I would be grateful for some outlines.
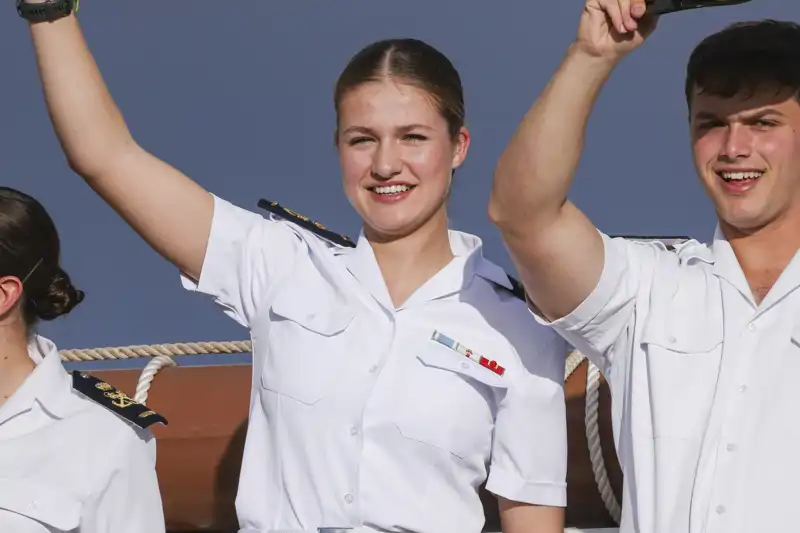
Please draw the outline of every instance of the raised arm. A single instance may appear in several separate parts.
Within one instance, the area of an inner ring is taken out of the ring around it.
[[[500,159],[496,168],[488,215],[499,228],[522,278],[530,298],[547,319],[554,320],[567,315],[589,296],[599,280],[604,265],[604,249],[601,236],[587,217],[568,201],[567,196],[581,154],[586,125],[597,97],[617,63],[629,52],[641,44],[654,28],[656,19],[645,16],[645,0],[587,0],[580,22],[577,39],[570,47],[562,63],[542,94],[526,115]]]
[[[77,173],[159,253],[191,277],[199,278],[207,245],[213,214],[213,199],[208,192],[177,170],[143,150],[133,139],[118,108],[110,95],[85,41],[75,16],[71,15],[53,22],[30,23],[30,28],[48,110],[58,138],[71,168]]]

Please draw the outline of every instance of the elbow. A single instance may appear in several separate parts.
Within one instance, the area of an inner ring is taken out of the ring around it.
[[[502,232],[508,231],[511,221],[511,217],[509,217],[509,210],[502,198],[503,195],[493,190],[490,196],[490,200],[487,207],[487,214],[490,221]]]
[[[489,202],[487,208],[488,219],[495,225],[499,227],[503,224],[504,218],[502,215],[502,203],[498,196],[497,192],[493,188],[491,193]]]
[[[503,169],[502,159],[495,170],[487,210],[487,214],[490,221],[501,230],[507,227],[511,218],[509,214],[513,212],[514,206],[508,206],[508,186],[506,183],[508,180]]]
[[[530,199],[523,198],[518,186],[500,168],[495,171],[487,209],[487,215],[490,221],[504,234],[515,231],[517,226],[524,221],[525,215],[530,215],[531,210]]]
[[[105,174],[104,168],[107,168],[107,165],[97,158],[74,155],[67,155],[67,164],[72,171],[86,180],[91,182],[96,178]]]
[[[134,142],[123,142],[114,145],[96,146],[90,149],[64,150],[69,168],[74,172],[88,181],[99,179],[103,176],[108,174],[120,165],[120,161],[125,160],[136,146]]]

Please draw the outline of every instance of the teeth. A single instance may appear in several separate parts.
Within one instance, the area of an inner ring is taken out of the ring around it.
[[[407,191],[411,189],[411,187],[407,185],[394,185],[390,186],[374,187],[373,191],[379,194],[396,194],[401,193]]]
[[[756,179],[760,177],[765,173],[761,172],[721,172],[720,174],[723,179],[727,181],[738,180],[752,179]]]

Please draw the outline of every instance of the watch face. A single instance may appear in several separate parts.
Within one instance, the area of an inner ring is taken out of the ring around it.
[[[660,15],[680,11],[709,7],[716,7],[741,4],[752,0],[647,0],[648,11],[654,15]]]

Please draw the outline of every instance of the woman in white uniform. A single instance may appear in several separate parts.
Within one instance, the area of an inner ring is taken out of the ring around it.
[[[446,205],[452,177],[467,155],[470,137],[465,125],[461,78],[447,58],[420,40],[393,40],[374,43],[352,58],[335,87],[336,137],[345,194],[364,222],[356,243],[270,201],[261,202],[266,218],[215,197],[178,171],[143,150],[132,139],[99,74],[73,14],[50,15],[51,23],[23,13],[29,19],[47,104],[70,165],[158,252],[180,268],[186,288],[210,295],[229,316],[250,330],[253,343],[253,378],[249,423],[236,506],[242,533],[340,531],[359,532],[478,533],[485,522],[478,488],[483,484],[498,497],[504,533],[561,533],[566,495],[566,430],[563,385],[565,343],[547,329],[532,324],[524,300],[503,270],[483,257],[479,238],[448,229]]]
[[[0,187],[0,532],[17,533],[155,533],[164,532],[164,520],[155,469],[155,443],[146,426],[165,420],[106,384],[82,372],[66,373],[55,345],[32,330],[38,320],[52,320],[71,311],[83,298],[83,293],[74,288],[68,275],[59,267],[59,238],[54,224],[40,203],[30,196],[6,187]]]

